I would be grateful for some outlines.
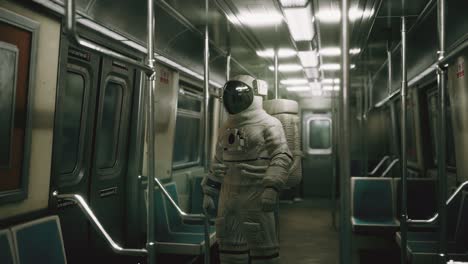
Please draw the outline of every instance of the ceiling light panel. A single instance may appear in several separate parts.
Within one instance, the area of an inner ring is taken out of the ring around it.
[[[325,23],[339,23],[341,19],[341,11],[337,8],[323,8],[318,11],[316,15],[320,22]],[[363,10],[355,7],[351,7],[348,14],[350,22],[353,22],[359,19],[367,19],[373,16],[375,12],[374,9]]]
[[[280,48],[278,51],[278,57],[281,58],[287,58],[296,56],[297,52],[295,50],[287,48]],[[256,51],[257,55],[261,57],[268,58],[273,58],[274,56],[274,50],[272,49],[264,49],[266,50],[262,50]]]
[[[326,79],[322,79],[321,83],[324,84],[338,84],[340,83],[340,79],[339,78],[331,79],[333,78],[330,78]]]
[[[306,7],[302,8],[285,8],[284,11],[285,16],[288,26],[289,30],[294,41],[308,41],[312,40],[314,35],[313,24],[313,18],[311,14],[310,8]]]
[[[339,47],[323,47],[325,48],[321,48],[319,52],[321,56],[339,56],[341,53],[341,51]]]
[[[321,55],[326,57],[339,56],[341,55],[341,49],[338,47],[323,47],[325,48],[321,48],[319,52],[320,54]],[[349,51],[350,54],[353,55],[359,54],[361,51],[361,49],[359,48],[351,48]]]
[[[278,66],[278,71],[283,72],[293,72],[302,71],[303,69],[301,65],[295,64],[282,64]],[[274,71],[274,66],[269,66],[269,69],[272,71]]]
[[[298,52],[298,56],[301,62],[302,66],[307,67],[317,67],[318,65],[318,59],[317,52],[315,51],[305,51],[301,52],[302,51]]]
[[[255,11],[247,12],[249,11],[242,12],[235,16],[228,16],[228,20],[235,25],[239,25],[241,24],[253,27],[266,27],[273,26],[281,24],[283,20],[283,16],[276,12],[267,12],[263,10],[261,11]]]
[[[303,7],[307,5],[308,4],[308,0],[280,0],[282,7]]]
[[[286,89],[290,92],[303,92],[311,90],[309,86],[289,86],[291,87],[286,87]]]
[[[321,70],[326,71],[336,71],[341,69],[341,65],[337,63],[330,63],[328,64],[322,64],[320,68]],[[351,64],[350,67],[350,69],[354,69],[356,66],[355,64]]]
[[[309,82],[305,79],[283,79],[285,80],[281,80],[281,84],[288,85],[303,85],[308,83]]]

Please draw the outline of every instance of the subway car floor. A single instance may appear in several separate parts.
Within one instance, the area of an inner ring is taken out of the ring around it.
[[[287,204],[281,204],[280,209],[280,249],[281,263],[310,264],[322,264],[327,263],[334,264],[339,262],[339,232],[334,229],[332,225],[329,200],[305,200],[297,203]]]

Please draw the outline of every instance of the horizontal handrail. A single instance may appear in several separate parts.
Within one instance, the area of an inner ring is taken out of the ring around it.
[[[132,65],[146,72],[146,74],[151,75],[154,73],[154,69],[145,63],[120,54],[102,46],[96,44],[80,37],[76,30],[75,0],[66,0],[65,16],[66,22],[66,31],[68,38],[73,44],[87,48],[109,57]]]
[[[169,200],[172,205],[177,211],[180,216],[185,220],[202,220],[207,218],[207,216],[203,214],[192,214],[184,212],[178,205],[171,196],[165,188],[158,178],[155,177],[154,179],[158,186],[161,190],[165,197]]]
[[[386,176],[391,170],[399,161],[398,157],[397,159],[396,157],[389,165],[386,169],[382,174],[381,177],[386,177]]]
[[[90,207],[82,196],[78,194],[60,194],[59,195],[57,191],[53,191],[53,196],[59,199],[72,201],[77,203],[79,207],[84,214],[98,233],[105,239],[107,243],[115,253],[126,255],[137,256],[145,256],[148,254],[147,250],[143,248],[141,249],[134,249],[124,248],[120,246],[117,242],[115,242],[102,225]]]
[[[389,158],[390,160],[390,156],[387,155],[383,157],[380,161],[374,168],[371,172],[368,173],[369,176],[372,176],[376,174],[377,172],[383,165]]]
[[[420,224],[430,224],[435,223],[435,222],[438,218],[439,214],[437,213],[435,213],[431,218],[427,219],[408,219],[407,223]],[[446,203],[446,205],[449,205],[456,196],[467,186],[468,186],[468,181],[466,181],[461,184],[449,198]]]

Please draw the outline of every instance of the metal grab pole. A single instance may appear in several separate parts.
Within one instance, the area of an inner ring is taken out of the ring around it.
[[[148,75],[148,97],[147,108],[148,122],[147,126],[148,144],[148,162],[149,176],[147,186],[148,203],[147,216],[147,238],[148,264],[156,264],[156,252],[155,237],[156,233],[155,226],[155,215],[154,192],[155,164],[155,141],[154,116],[155,74],[154,70],[155,65],[154,50],[154,23],[153,0],[147,0],[147,30],[148,66],[153,70],[153,74]]]
[[[274,99],[278,99],[279,97],[279,78],[278,73],[279,75],[278,64],[278,56],[279,50],[276,46],[275,48],[274,51]]]
[[[205,16],[206,22],[205,20],[204,41],[204,87],[203,91],[204,99],[203,109],[204,113],[204,171],[208,173],[209,167],[209,151],[210,147],[209,142],[210,131],[209,130],[210,126],[209,119],[209,99],[210,101],[209,94],[209,56],[210,58],[209,49],[209,27],[208,22],[209,0],[205,0]]]
[[[439,97],[439,107],[438,111],[439,115],[438,121],[438,153],[437,157],[438,169],[438,191],[439,195],[438,200],[439,222],[439,258],[438,263],[446,263],[447,243],[447,214],[446,205],[447,189],[446,166],[446,87],[447,73],[445,65],[439,64],[437,70],[438,89]],[[445,57],[445,24],[446,0],[438,0],[437,5],[439,45],[439,62]]]
[[[341,235],[340,244],[340,264],[347,264],[351,258],[351,232],[350,187],[350,127],[350,123],[349,90],[350,82],[349,69],[350,65],[349,56],[349,21],[348,17],[349,7],[349,0],[341,0],[341,52],[342,86],[340,100],[340,139],[340,167],[341,187],[340,185],[341,223],[340,231]]]
[[[387,84],[388,88],[388,95],[390,95],[392,91],[392,57],[391,44],[389,40],[387,43],[387,58],[388,76]]]
[[[209,51],[209,27],[208,23],[209,19],[209,0],[205,0],[205,18],[204,45],[204,91],[203,89],[204,97],[204,108],[203,106],[204,114],[204,149],[205,153],[204,158],[204,172],[208,174],[210,161],[209,158],[210,141],[209,137],[210,135],[209,108],[209,102],[210,98],[209,93],[209,77],[210,79],[209,70],[210,70],[209,61],[210,54]],[[210,224],[209,215],[207,211],[203,211],[206,217],[204,221],[205,240],[205,244],[204,263],[209,264],[211,255],[210,252],[210,245],[209,228]]]
[[[406,18],[403,16],[401,19],[401,36],[402,72],[401,97],[401,132],[401,142],[400,155],[402,175],[401,176],[401,189],[402,187],[401,196],[401,217],[400,221],[401,243],[401,263],[403,264],[407,263],[407,153],[406,149],[407,143],[406,118],[407,114],[406,113],[407,83],[406,53]]]

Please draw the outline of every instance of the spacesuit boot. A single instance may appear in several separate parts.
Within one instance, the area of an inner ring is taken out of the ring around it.
[[[242,75],[228,81],[224,87],[223,100],[225,107],[229,114],[225,124],[221,127],[216,149],[215,157],[209,175],[203,180],[202,185],[205,194],[204,203],[205,209],[212,209],[213,199],[219,192],[218,215],[216,221],[216,232],[219,242],[221,264],[248,264],[250,259],[252,264],[271,263],[279,263],[279,248],[273,211],[277,203],[279,190],[281,191],[288,179],[288,174],[292,161],[282,125],[279,120],[267,114],[262,107],[262,95],[266,95],[266,84],[249,76]]]

